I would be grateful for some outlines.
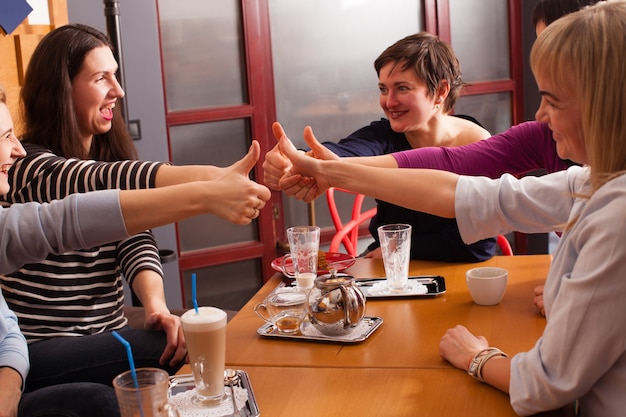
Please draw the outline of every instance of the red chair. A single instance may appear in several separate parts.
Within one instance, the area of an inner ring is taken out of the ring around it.
[[[514,254],[511,246],[509,242],[504,235],[498,235],[497,238],[497,243],[500,249],[503,256],[513,256]]]
[[[353,256],[358,256],[357,252],[359,233],[359,226],[366,221],[370,220],[377,212],[376,206],[362,213],[362,206],[365,196],[343,189],[332,187],[327,190],[327,202],[332,221],[337,231],[330,243],[329,252],[334,253],[338,252],[342,243],[347,253]],[[339,191],[355,195],[350,220],[344,224],[341,219],[335,201],[335,191]],[[503,256],[513,256],[514,254],[511,245],[504,235],[498,235],[496,239]]]
[[[357,250],[358,246],[359,230],[359,226],[373,217],[377,211],[376,207],[370,209],[364,212],[361,211],[365,195],[354,193],[350,191],[332,187],[327,190],[327,202],[332,221],[337,232],[330,243],[329,253],[338,252],[342,243],[347,253],[353,256],[358,256]],[[335,200],[335,190],[355,195],[350,220],[344,224],[338,211]]]

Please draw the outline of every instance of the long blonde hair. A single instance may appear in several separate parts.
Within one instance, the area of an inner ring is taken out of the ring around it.
[[[531,53],[531,66],[533,73],[547,80],[559,91],[573,91],[577,97],[582,111],[582,135],[591,172],[591,194],[611,179],[626,172],[626,124],[622,120],[626,112],[626,67],[624,60],[626,49],[626,0],[609,0],[586,8],[557,20],[543,31],[533,46]]]

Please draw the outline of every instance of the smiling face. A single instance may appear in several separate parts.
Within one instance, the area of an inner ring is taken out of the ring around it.
[[[87,148],[91,145],[92,135],[108,132],[111,128],[111,121],[113,117],[113,112],[117,99],[124,97],[124,92],[117,80],[115,74],[119,68],[110,48],[103,46],[91,50],[86,55],[80,70],[72,80],[72,98],[79,127]]]
[[[392,129],[396,132],[405,133],[417,130],[427,124],[434,115],[442,112],[440,102],[436,103],[435,97],[430,96],[425,82],[419,79],[413,70],[401,71],[401,65],[392,62],[381,68],[379,77],[380,105],[391,124]]]
[[[582,112],[579,100],[572,89],[557,88],[552,82],[551,77],[537,76],[536,79],[539,89],[541,97],[541,101],[540,106],[535,116],[537,121],[548,123],[553,135],[553,139],[555,140],[559,157],[563,159],[568,159],[581,164],[587,164],[587,155],[583,136],[582,123]]]
[[[8,169],[12,166],[16,159],[25,156],[26,152],[19,141],[15,136],[13,128],[13,123],[7,105],[4,103],[0,102],[0,195],[4,195],[8,193],[10,188],[8,181]]]

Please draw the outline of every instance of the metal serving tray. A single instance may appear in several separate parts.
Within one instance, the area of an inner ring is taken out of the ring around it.
[[[351,343],[357,343],[365,341],[383,322],[383,319],[379,317],[371,317],[365,316],[357,326],[349,333],[345,335],[333,336],[325,335],[320,332],[308,321],[304,322],[299,333],[293,334],[285,334],[279,333],[276,327],[271,324],[267,324],[259,328],[257,332],[260,336],[284,339],[328,342]]]
[[[237,382],[232,385],[241,388],[247,390],[247,401],[243,408],[239,410],[242,416],[247,417],[260,417],[260,412],[251,385],[247,372],[240,370],[236,370],[239,377]],[[172,396],[185,391],[194,389],[195,387],[194,379],[192,374],[182,374],[170,376],[169,395]],[[225,384],[226,391],[231,389]],[[231,416],[234,414],[226,414],[226,416]]]
[[[402,293],[395,293],[389,292],[382,294],[370,294],[369,290],[376,284],[384,283],[387,279],[385,277],[377,278],[364,278],[355,280],[357,285],[366,296],[368,299],[377,298],[410,297],[434,297],[442,294],[446,292],[445,280],[443,276],[435,275],[422,275],[420,276],[410,276],[409,278],[410,282],[414,280],[426,286],[426,293],[414,293],[410,292]]]

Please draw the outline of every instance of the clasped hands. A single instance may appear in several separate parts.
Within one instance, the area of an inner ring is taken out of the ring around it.
[[[280,123],[276,122],[272,125],[273,135],[279,143],[266,154],[263,164],[264,174],[264,183],[270,188],[283,191],[288,195],[307,202],[311,202],[325,192],[331,186],[329,180],[319,177],[322,170],[318,160],[339,160],[338,156],[326,148],[316,139],[310,126],[304,128],[304,139],[311,150],[307,152],[297,150],[286,134]]]

